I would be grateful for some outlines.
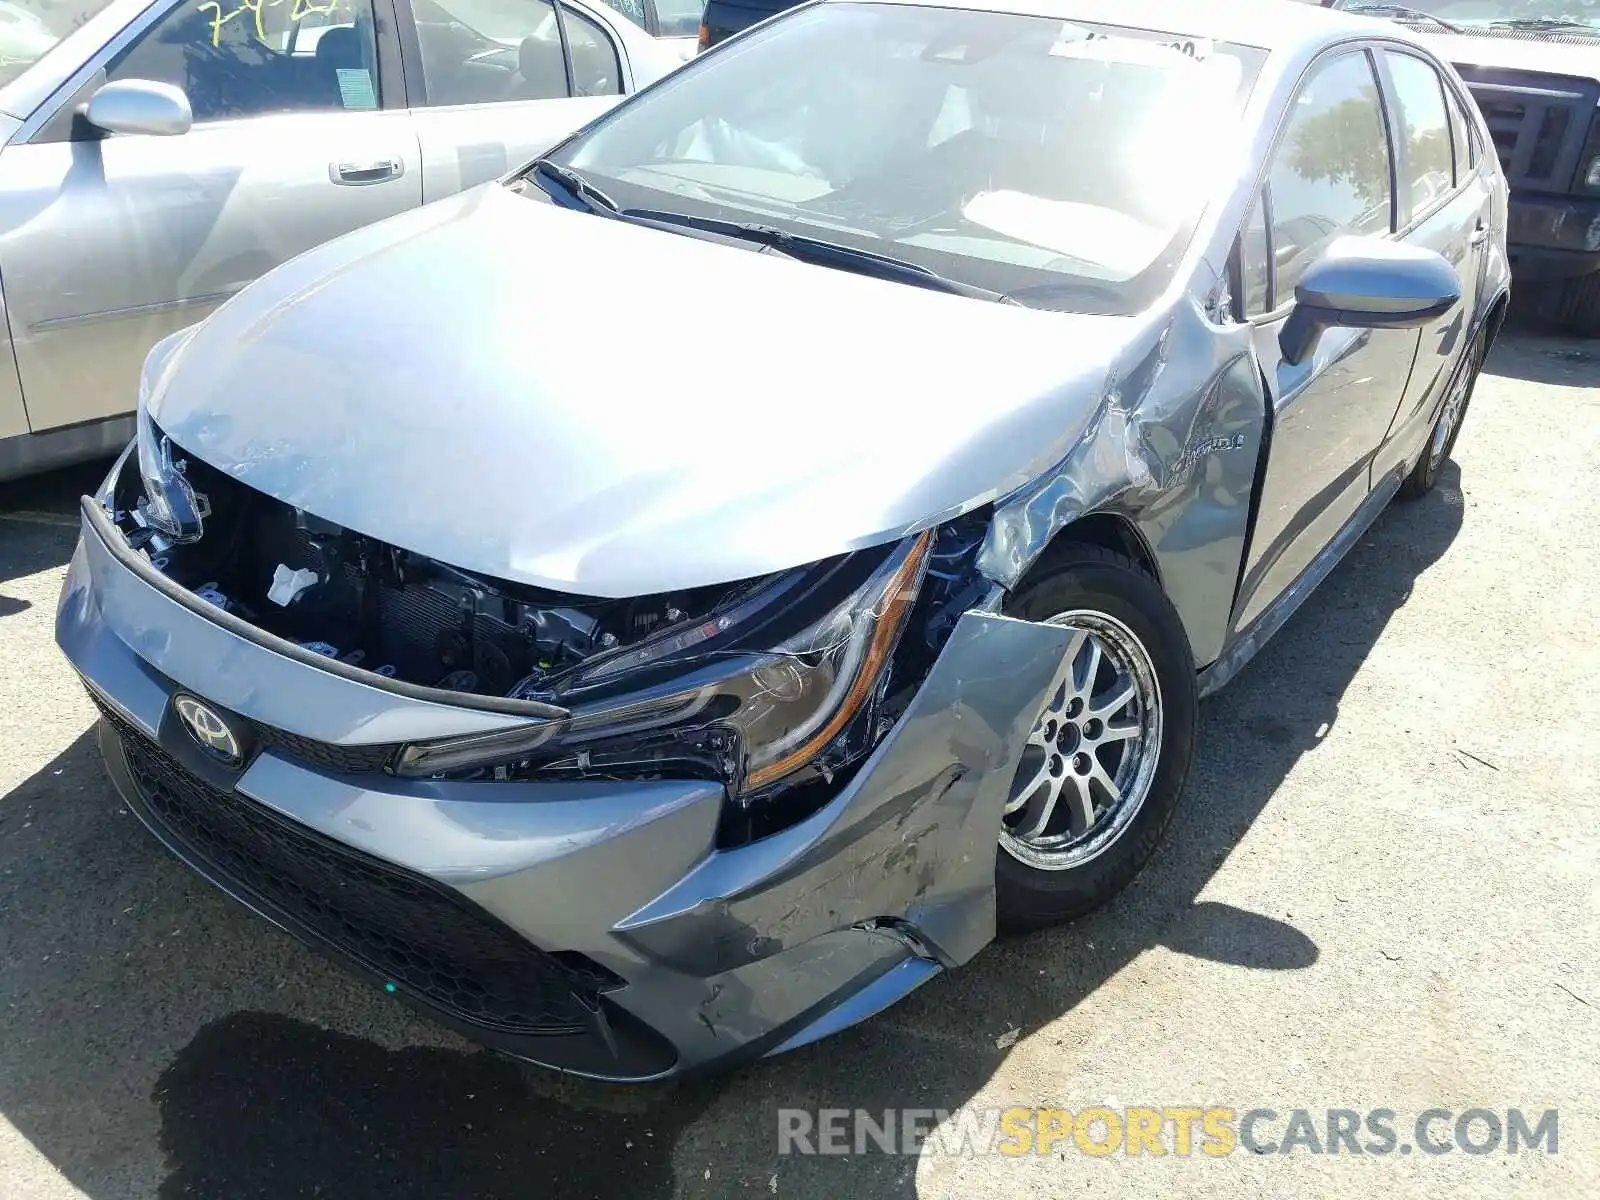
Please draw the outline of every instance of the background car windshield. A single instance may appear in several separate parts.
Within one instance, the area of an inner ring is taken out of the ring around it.
[[[1407,0],[1406,8],[1437,17],[1455,26],[1488,27],[1513,31],[1520,25],[1527,27],[1522,31],[1536,36],[1540,25],[1565,22],[1581,28],[1587,26],[1600,36],[1600,3],[1595,0]],[[1357,10],[1374,5],[1377,0],[1337,0],[1333,7],[1348,10]],[[1549,32],[1571,32],[1552,28]]]
[[[106,6],[109,0],[0,0],[0,87],[11,82],[61,40]]]
[[[909,6],[835,3],[808,8],[725,46],[602,122],[558,155],[622,204],[773,225],[917,262],[940,273],[1047,307],[1110,313],[1139,311],[1166,286],[1213,184],[1264,52],[1169,32],[1137,31],[1027,16]]]

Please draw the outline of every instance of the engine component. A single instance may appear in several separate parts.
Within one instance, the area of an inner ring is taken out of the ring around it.
[[[296,569],[280,562],[275,569],[271,585],[267,592],[267,599],[281,607],[286,607],[293,602],[305,591],[320,582],[321,576],[315,571],[302,568]]]
[[[195,594],[201,599],[225,611],[230,611],[231,603],[228,599],[218,588],[215,582],[211,582],[201,586],[195,590]]]
[[[536,697],[596,655],[652,639],[680,623],[689,628],[745,584],[717,586],[670,594],[617,600],[560,593],[480,576],[356,533],[259,493],[199,460],[189,460],[182,475],[186,486],[209,499],[203,538],[154,546],[152,563],[177,582],[237,616],[289,640],[352,665],[374,664],[376,673],[409,682],[483,694]],[[144,530],[140,504],[146,480],[130,467],[118,485],[115,508],[131,544]]]

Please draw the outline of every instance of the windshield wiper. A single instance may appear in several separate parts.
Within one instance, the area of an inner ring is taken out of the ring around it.
[[[1497,20],[1489,23],[1489,28],[1502,28],[1523,31],[1560,31],[1579,30],[1592,33],[1600,37],[1600,28],[1588,23],[1561,18],[1538,17]]]
[[[1359,3],[1346,6],[1339,6],[1340,11],[1378,16],[1385,16],[1402,23],[1424,22],[1457,34],[1466,33],[1464,29],[1427,12],[1402,5],[1383,3]]]
[[[615,215],[619,206],[605,193],[590,183],[579,173],[545,158],[539,158],[531,167],[530,172],[551,179],[591,211]]]
[[[949,278],[927,267],[905,260],[757,223],[745,223],[660,210],[630,208],[619,211],[621,217],[657,223],[676,225],[764,246],[792,258],[967,297],[1002,303],[1016,303],[1004,294]]]

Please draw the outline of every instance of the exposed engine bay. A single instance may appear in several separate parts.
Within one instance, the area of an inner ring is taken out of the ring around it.
[[[535,699],[565,672],[598,654],[631,645],[674,624],[692,620],[753,583],[733,584],[623,600],[573,596],[479,576],[345,529],[265,496],[190,456],[183,464],[183,474],[204,506],[203,533],[190,543],[175,543],[150,527],[141,514],[138,472],[130,470],[118,484],[116,519],[135,548],[144,547],[156,567],[203,599],[263,629],[330,658],[406,682],[474,694]]]
[[[332,523],[263,493],[181,450],[151,425],[103,499],[129,546],[166,578],[232,617],[351,669],[430,689],[543,704],[550,718],[497,735],[411,744],[394,750],[383,769],[402,776],[462,779],[579,779],[704,778],[724,782],[732,800],[718,826],[719,844],[742,844],[804,818],[846,782],[903,713],[963,613],[992,599],[993,587],[973,567],[992,514],[986,506],[918,535],[757,578],[634,598],[600,598],[553,591],[467,571]]]

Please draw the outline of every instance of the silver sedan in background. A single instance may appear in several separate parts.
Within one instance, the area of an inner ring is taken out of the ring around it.
[[[12,0],[0,14],[0,276],[10,338],[0,337],[0,479],[116,450],[132,436],[131,403],[143,358],[158,340],[200,319],[249,281],[321,242],[513,170],[629,93],[676,67],[679,56],[610,8],[584,0],[153,0]]]

